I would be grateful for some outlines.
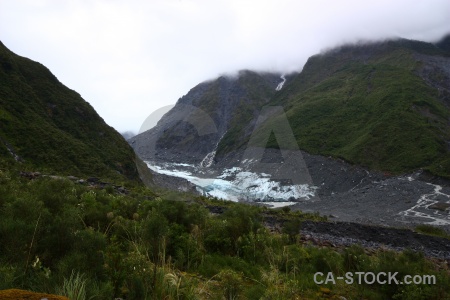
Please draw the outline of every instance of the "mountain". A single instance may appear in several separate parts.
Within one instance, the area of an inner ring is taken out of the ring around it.
[[[450,187],[419,181],[420,173],[403,176],[386,176],[348,163],[340,159],[302,152],[305,165],[293,164],[290,154],[302,141],[295,125],[295,113],[304,109],[302,103],[313,106],[324,119],[307,110],[323,132],[334,129],[327,119],[341,120],[321,107],[319,93],[341,95],[339,83],[325,84],[336,72],[351,82],[351,73],[313,67],[328,55],[312,58],[301,74],[284,75],[244,71],[234,76],[223,76],[195,87],[151,130],[131,139],[130,143],[148,160],[151,168],[166,175],[155,177],[154,184],[170,182],[178,188],[184,184],[182,180],[174,181],[171,175],[183,176],[207,193],[222,197],[224,188],[235,196],[266,200],[282,196],[298,202],[304,212],[285,209],[270,210],[263,207],[156,189],[146,189],[129,181],[129,188],[84,184],[56,176],[38,176],[32,180],[25,179],[16,171],[27,170],[82,176],[98,176],[115,180],[137,180],[136,162],[142,176],[145,170],[121,135],[106,124],[80,96],[63,85],[42,65],[12,53],[0,44],[0,299],[76,299],[76,295],[91,299],[290,299],[294,297],[305,299],[449,299],[449,269]],[[336,271],[337,275],[386,269],[395,270],[394,281],[401,283],[417,270],[426,275],[424,287],[399,285],[359,284],[321,286],[311,280],[327,281],[320,272]],[[440,103],[446,107],[445,76],[437,72],[446,62],[444,55],[417,53],[424,62],[416,71],[429,90],[440,90],[424,102],[437,105],[436,111],[430,109],[426,116],[436,115],[437,123],[430,123],[428,134],[440,129]],[[273,181],[283,164],[293,173],[306,171],[296,168],[307,166],[313,180],[306,185]],[[271,168],[266,174],[252,161],[261,153],[258,147],[247,153],[247,141],[258,137],[272,146],[261,157]],[[362,223],[393,225],[393,221],[403,221],[413,217],[415,231],[345,222],[351,220]],[[364,79],[364,72],[355,72],[354,77],[366,90],[380,92],[380,78],[373,74],[369,85]],[[422,118],[422,111],[412,107],[412,116]],[[416,84],[402,88],[416,88],[421,93],[423,86]],[[386,86],[386,92],[389,96],[396,89]],[[380,70],[387,74],[383,66],[372,62]],[[368,96],[373,106],[377,108],[377,101]],[[335,136],[345,139],[344,133],[335,132]],[[270,104],[279,106],[274,109],[263,108]],[[430,223],[444,228],[417,224]],[[332,109],[346,110],[337,104]],[[331,95],[323,101],[333,102]],[[346,99],[351,106],[358,103]],[[305,127],[313,124],[306,119]],[[354,93],[361,93],[357,86]]]
[[[121,132],[121,135],[127,140],[131,138],[136,135],[134,132],[130,131],[124,131],[126,132]]]
[[[199,84],[177,102],[176,106],[159,121],[158,126],[131,139],[131,143],[139,155],[145,159],[200,164],[210,152],[216,165],[231,156],[238,160],[234,154],[243,152],[251,137],[276,127],[281,118],[287,118],[299,147],[309,153],[332,157],[376,171],[400,174],[420,169],[428,170],[433,174],[450,178],[450,53],[447,48],[447,38],[436,44],[402,39],[342,46],[310,57],[301,72],[287,76],[284,86],[277,92],[276,87],[282,80],[278,74],[260,74],[244,70],[234,77],[224,77]],[[286,115],[268,120],[255,131],[255,124],[263,106],[282,106]],[[201,119],[207,128],[205,115],[210,117],[215,127],[211,133],[199,134],[191,120]],[[199,108],[204,116],[191,117],[190,122],[183,119],[187,113],[186,105]],[[276,140],[272,136],[268,142],[268,148],[277,148]],[[154,152],[148,151],[148,144],[155,145]]]
[[[422,168],[430,170],[434,174],[450,177],[450,57],[448,53],[429,43],[405,40],[397,40],[370,44],[344,46],[310,58],[302,70],[272,102],[284,106],[298,143],[302,149],[312,153],[342,158],[354,164],[365,166],[373,170],[387,171],[398,174]]]
[[[163,116],[155,127],[129,140],[131,144],[140,156],[145,159],[157,159],[188,163],[200,163],[208,153],[213,152],[224,136],[232,136],[234,142],[239,143],[241,136],[245,136],[247,130],[251,130],[261,107],[269,102],[276,93],[275,89],[279,81],[279,75],[267,73],[260,74],[252,71],[244,70],[233,76],[222,76],[215,80],[204,82],[191,89],[188,94],[179,99],[175,107]],[[251,123],[244,124],[247,120]]]
[[[3,164],[21,164],[20,169],[86,177],[97,176],[104,178],[123,180],[138,180],[138,174],[135,163],[135,155],[132,149],[118,132],[108,125],[104,121],[86,101],[76,92],[63,85],[46,67],[39,63],[13,53],[0,42],[0,157]]]
[[[450,34],[447,34],[446,36],[434,44],[437,46],[437,47],[447,52],[450,52]]]

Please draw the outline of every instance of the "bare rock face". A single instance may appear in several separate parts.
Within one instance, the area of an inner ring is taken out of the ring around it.
[[[416,54],[415,57],[421,64],[417,71],[417,73],[428,85],[436,90],[438,94],[438,100],[450,109],[450,59],[445,56],[436,56],[420,54]],[[422,111],[421,114],[425,116],[433,119],[437,119],[438,117],[432,114],[429,109],[426,111]]]
[[[249,71],[242,71],[236,76],[222,76],[215,80],[204,82],[191,89],[188,94],[179,99],[174,108],[164,115],[155,127],[130,139],[129,142],[139,156],[145,160],[157,160],[184,163],[200,163],[208,154],[214,151],[222,137],[230,130],[252,124],[243,124],[238,122],[242,114],[249,116],[257,115],[262,105],[267,103],[275,92],[279,79],[279,75],[270,73],[260,74]]]

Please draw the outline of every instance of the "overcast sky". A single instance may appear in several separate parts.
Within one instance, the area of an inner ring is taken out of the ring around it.
[[[49,68],[61,82],[80,93],[110,125],[121,131],[131,130],[137,132],[147,116],[159,108],[174,103],[198,83],[238,69],[263,70],[281,72],[300,71],[308,57],[324,49],[344,43],[393,37],[402,37],[427,41],[435,41],[450,31],[450,0],[415,1],[411,0],[341,1],[298,1],[278,0],[274,1],[218,0],[151,0],[147,1],[85,0],[73,1],[51,0],[0,0],[0,40],[13,52],[40,62]]]

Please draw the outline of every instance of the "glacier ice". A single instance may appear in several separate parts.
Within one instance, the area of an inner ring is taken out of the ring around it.
[[[196,185],[198,191],[206,195],[232,201],[249,201],[266,202],[271,205],[279,207],[293,204],[293,199],[300,200],[307,200],[315,196],[316,187],[307,184],[287,185],[283,185],[276,181],[272,180],[270,174],[246,171],[239,167],[235,167],[223,170],[220,175],[208,178],[200,177],[194,174],[196,170],[195,166],[184,164],[175,164],[167,163],[160,165],[146,161],[148,167],[155,172],[162,174],[183,178]],[[189,166],[192,172],[185,170]],[[278,203],[276,206],[272,203]],[[181,169],[178,167],[186,167]]]

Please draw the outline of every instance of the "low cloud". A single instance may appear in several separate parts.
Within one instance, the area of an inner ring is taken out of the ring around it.
[[[402,37],[427,41],[435,41],[450,31],[450,4],[449,0],[423,1],[333,1],[259,1],[225,0],[221,1],[185,0],[150,1],[60,1],[52,0],[30,1],[12,1],[0,0],[0,36],[5,45],[18,54],[43,63],[65,84],[80,93],[99,113],[108,123],[120,131],[131,130],[137,131],[147,116],[160,107],[174,103],[199,82],[242,69],[251,69],[259,71],[287,72],[300,71],[308,57],[330,47],[358,41]]]

